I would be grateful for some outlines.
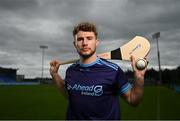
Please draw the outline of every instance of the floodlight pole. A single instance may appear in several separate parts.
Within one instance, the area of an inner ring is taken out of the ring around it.
[[[159,44],[158,38],[160,37],[160,32],[158,32],[152,35],[153,39],[155,39],[157,43],[157,53],[158,59],[159,73],[159,79],[158,83],[161,84],[162,79],[161,72],[161,68],[160,57]]]
[[[160,57],[159,44],[158,39],[160,36],[160,32],[158,32],[152,35],[153,39],[155,39],[157,43],[157,54],[158,58],[159,72],[159,79],[158,84],[161,84],[162,79],[161,76],[161,68]],[[160,96],[159,98],[160,94],[160,91],[158,87],[157,92],[157,120],[160,120]]]
[[[45,49],[48,49],[48,46],[44,45],[40,45],[40,49],[42,49],[42,62],[41,75],[42,80],[43,78],[44,66],[44,59]]]

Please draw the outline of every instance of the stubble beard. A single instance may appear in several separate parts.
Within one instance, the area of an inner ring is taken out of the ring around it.
[[[79,55],[84,59],[87,59],[91,57],[93,54],[94,56],[95,51],[96,53],[96,48],[95,50],[91,51],[92,52],[88,54],[84,54],[80,52],[79,51]]]

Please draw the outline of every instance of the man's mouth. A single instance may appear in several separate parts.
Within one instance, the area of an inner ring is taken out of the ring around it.
[[[83,48],[80,50],[85,51],[89,51],[91,49],[89,48]]]

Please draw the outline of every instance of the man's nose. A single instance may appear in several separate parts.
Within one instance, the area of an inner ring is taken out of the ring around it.
[[[83,45],[87,45],[87,39],[84,39],[83,41]]]

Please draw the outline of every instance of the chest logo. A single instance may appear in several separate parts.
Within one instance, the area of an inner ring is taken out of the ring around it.
[[[101,85],[90,85],[92,86],[87,85],[89,86],[85,85],[75,84],[73,85],[67,84],[67,90],[71,91],[69,90],[74,91],[79,91],[81,94],[82,95],[97,96],[101,96],[103,93],[103,86]]]

